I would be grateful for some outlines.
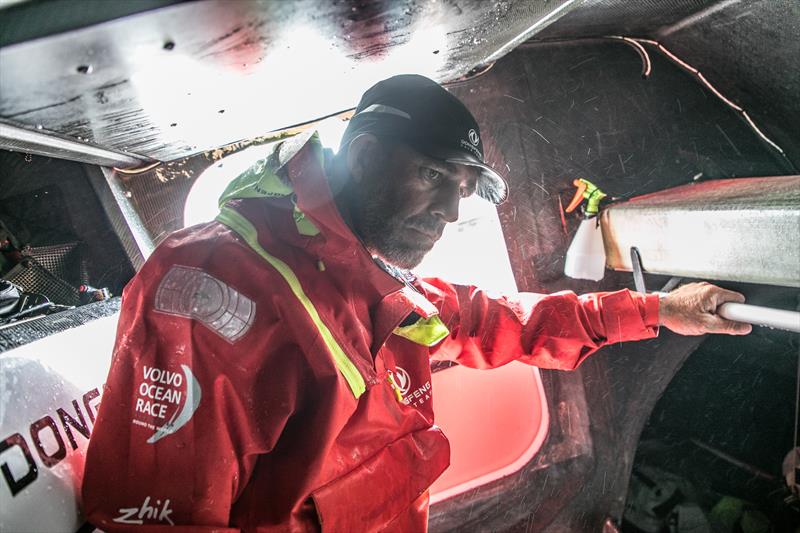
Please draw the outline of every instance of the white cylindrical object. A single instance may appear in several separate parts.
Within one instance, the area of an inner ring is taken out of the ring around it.
[[[586,279],[596,281],[601,280],[604,276],[606,261],[605,250],[601,228],[596,217],[593,217],[582,221],[567,252],[564,271],[565,275],[575,279]]]
[[[717,310],[717,314],[729,320],[748,323],[758,325],[795,332],[800,332],[800,312],[770,308],[759,306],[729,302],[719,306]]]

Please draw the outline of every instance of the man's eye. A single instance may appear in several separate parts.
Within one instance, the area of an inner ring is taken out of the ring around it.
[[[434,184],[440,183],[442,176],[441,172],[431,168],[425,167],[421,167],[421,176],[424,180]]]

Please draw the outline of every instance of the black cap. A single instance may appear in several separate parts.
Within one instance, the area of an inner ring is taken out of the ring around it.
[[[472,166],[481,169],[476,191],[478,195],[496,204],[506,200],[508,188],[506,182],[497,172],[484,162],[483,146],[478,124],[464,104],[435,81],[420,75],[398,75],[379,82],[364,93],[342,139],[341,147],[347,146],[352,139],[363,133],[371,133],[404,141],[428,156],[451,163]]]

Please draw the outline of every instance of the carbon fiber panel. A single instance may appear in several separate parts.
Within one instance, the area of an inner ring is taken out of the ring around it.
[[[44,295],[54,303],[73,306],[79,304],[79,295],[76,287],[87,280],[86,266],[80,243],[65,243],[67,244],[30,248],[25,250],[22,261],[9,271],[3,278],[21,287],[26,291]]]
[[[169,161],[354,107],[361,93],[376,81],[396,72],[417,72],[444,80],[461,77],[475,67],[499,58],[520,42],[578,5],[576,0],[531,0],[419,2],[415,1],[335,2],[307,0],[293,2],[206,0],[182,3],[113,20],[71,32],[43,37],[0,48],[4,75],[0,77],[0,118],[44,132],[51,132],[118,151]],[[21,4],[5,14],[12,26],[15,19],[26,20],[25,12],[37,8]],[[75,2],[53,3],[52,10],[75,9]]]
[[[118,242],[88,182],[82,165],[38,156],[27,158],[21,154],[0,150],[0,219],[18,240],[19,246],[30,245],[37,253],[36,258],[74,287],[86,282],[94,287],[108,287],[113,294],[119,294],[134,272]],[[63,259],[54,263],[51,259],[62,254]],[[76,244],[81,243],[79,251]]]
[[[798,75],[800,52],[800,2],[793,0],[586,0],[578,7],[536,35],[536,40],[569,39],[615,35],[645,37],[662,42],[668,49],[700,72],[727,97],[745,109],[765,133],[785,151],[794,168],[790,172],[800,172],[800,141],[797,135],[797,125],[800,121],[800,79]]]
[[[718,2],[718,0],[584,0],[581,5],[552,25],[537,34],[535,39],[567,39],[613,35],[652,36],[657,29],[673,24],[693,14]]]
[[[0,329],[0,352],[4,352],[68,329],[80,326],[98,318],[109,316],[119,311],[121,303],[121,298],[110,298],[112,299],[86,305],[70,310],[5,327]]]

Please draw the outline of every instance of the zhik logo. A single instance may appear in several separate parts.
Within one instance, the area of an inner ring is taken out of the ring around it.
[[[174,523],[170,517],[172,513],[172,509],[170,509],[170,499],[165,500],[162,508],[160,500],[156,500],[155,507],[150,505],[151,499],[148,495],[140,507],[122,508],[117,510],[121,514],[112,521],[123,524],[144,525],[144,519],[161,522],[165,521],[174,526]]]

